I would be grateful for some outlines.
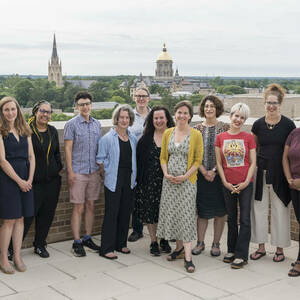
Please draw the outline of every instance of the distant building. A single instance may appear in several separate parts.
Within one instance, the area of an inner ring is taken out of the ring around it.
[[[166,46],[166,44],[164,43],[162,51],[159,55],[157,59],[156,64],[155,79],[158,80],[172,80],[173,78],[173,67],[172,69],[173,62],[171,57],[167,51]]]
[[[170,55],[167,51],[166,45],[164,43],[162,51],[158,56],[156,61],[156,65],[155,76],[143,76],[141,72],[138,78],[136,78],[133,83],[130,87],[130,95],[134,98],[135,93],[138,88],[144,88],[149,89],[153,85],[157,85],[164,88],[168,90],[172,93],[181,92],[186,92],[192,94],[198,93],[203,94],[211,94],[215,92],[211,87],[208,82],[205,82],[202,80],[191,78],[184,78],[179,75],[178,68],[176,68],[175,76],[173,73],[173,61]],[[123,81],[120,85],[120,89],[125,90],[128,86],[128,81]]]
[[[53,44],[52,55],[50,60],[48,63],[48,81],[50,82],[54,81],[55,82],[57,87],[61,87],[63,86],[62,75],[62,67],[61,62],[57,54],[56,40],[55,33],[54,35]]]

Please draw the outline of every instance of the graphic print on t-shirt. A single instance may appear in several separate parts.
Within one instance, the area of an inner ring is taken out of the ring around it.
[[[223,148],[223,152],[227,165],[227,167],[240,167],[244,166],[245,151],[245,147],[244,140],[242,139],[232,139],[228,140],[224,140]]]

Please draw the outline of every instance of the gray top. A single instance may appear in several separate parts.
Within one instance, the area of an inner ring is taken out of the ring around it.
[[[135,107],[134,111],[135,115],[135,119],[133,125],[128,128],[129,130],[136,138],[138,140],[142,137],[144,128],[145,117],[144,119],[137,111]],[[148,113],[149,113],[151,109],[148,106]]]
[[[64,140],[73,140],[72,157],[72,166],[73,172],[81,174],[90,174],[98,170],[99,168],[96,162],[96,158],[98,147],[98,142],[101,137],[101,126],[100,122],[92,117],[91,116],[89,122],[85,121],[85,120],[80,114],[70,120],[65,124],[64,131]]]

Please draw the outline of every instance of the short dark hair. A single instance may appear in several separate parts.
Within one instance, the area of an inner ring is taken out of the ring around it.
[[[205,104],[207,101],[211,101],[214,105],[216,109],[216,117],[218,118],[224,111],[224,106],[222,101],[216,96],[212,95],[207,95],[209,96],[205,96],[201,101],[199,106],[198,111],[199,116],[204,117],[205,117],[204,108]]]
[[[167,108],[163,106],[154,106],[151,110],[146,118],[145,123],[144,135],[149,134],[153,134],[155,130],[155,128],[153,124],[153,116],[155,111],[159,111],[162,110],[166,113],[165,114],[167,121],[167,128],[174,127],[175,125],[174,121],[171,115],[171,114]]]
[[[186,100],[182,101],[181,101],[176,104],[174,108],[174,113],[176,113],[176,112],[179,108],[184,107],[184,106],[188,108],[190,116],[191,116],[191,120],[190,118],[189,123],[190,123],[193,117],[193,107],[190,101]]]
[[[76,105],[79,99],[90,99],[88,100],[92,101],[92,96],[89,92],[83,91],[79,91],[75,96],[74,103],[75,101],[75,105]]]

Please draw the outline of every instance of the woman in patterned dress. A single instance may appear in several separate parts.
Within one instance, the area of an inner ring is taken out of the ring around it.
[[[189,101],[181,101],[175,107],[175,114],[176,126],[165,131],[163,136],[160,159],[164,176],[163,181],[157,236],[168,240],[172,239],[176,239],[176,250],[167,257],[169,261],[182,258],[185,253],[184,265],[187,272],[194,272],[195,268],[191,258],[192,242],[196,237],[196,194],[197,188],[196,184],[197,176],[197,171],[202,161],[203,153],[203,144],[201,132],[189,126],[193,115],[193,107]]]
[[[205,245],[204,241],[209,219],[214,218],[214,238],[210,252],[212,256],[220,256],[220,239],[222,235],[224,227],[226,213],[223,193],[222,192],[222,183],[216,169],[215,151],[214,146],[216,135],[229,129],[229,125],[217,120],[224,110],[223,102],[217,97],[213,95],[207,95],[201,102],[199,106],[199,114],[201,117],[205,117],[205,121],[201,121],[195,128],[201,132],[203,137],[204,150],[203,161],[199,169],[197,184],[197,209],[198,213],[197,226],[198,239],[197,244],[191,254],[198,255],[205,249]]]
[[[144,133],[137,145],[137,180],[135,210],[135,214],[142,223],[146,223],[151,239],[150,254],[156,256],[160,256],[160,251],[156,235],[162,186],[163,175],[160,163],[160,154],[162,138],[163,134],[166,129],[174,126],[174,121],[169,111],[165,107],[159,106],[154,106],[145,121],[145,128]],[[161,252],[170,253],[171,249],[167,240],[161,239],[160,244]]]

